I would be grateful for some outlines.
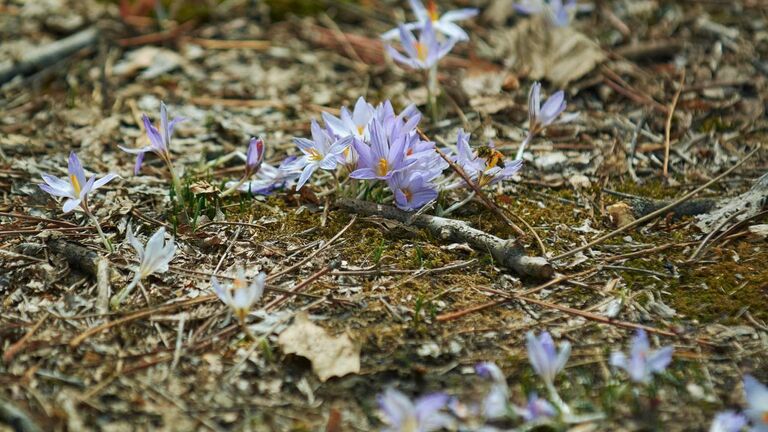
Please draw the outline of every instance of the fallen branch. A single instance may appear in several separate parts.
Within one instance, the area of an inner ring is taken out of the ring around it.
[[[713,204],[714,209],[706,215],[702,215],[696,223],[697,227],[706,233],[710,232],[727,220],[733,218],[738,222],[749,219],[759,213],[768,203],[768,172],[760,177],[748,191],[735,197],[726,198],[718,202]]]
[[[35,70],[49,66],[66,57],[84,48],[95,45],[97,41],[98,32],[95,27],[90,27],[65,38],[31,50],[26,53],[19,61],[7,60],[0,63],[0,85],[19,75],[26,74]]]
[[[428,229],[434,235],[444,241],[453,241],[466,242],[479,251],[488,252],[503,266],[513,270],[520,275],[543,279],[550,279],[554,273],[554,269],[546,258],[528,256],[515,239],[502,239],[474,228],[465,222],[457,220],[427,215],[416,215],[402,211],[394,207],[357,200],[345,199],[336,200],[336,206],[362,215],[379,216],[415,226]]]

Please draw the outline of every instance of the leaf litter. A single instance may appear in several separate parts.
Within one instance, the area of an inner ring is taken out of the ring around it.
[[[577,16],[572,26],[546,35],[533,19],[515,14],[509,1],[439,3],[506,9],[493,20],[466,23],[471,39],[446,58],[439,82],[454,101],[444,100],[444,121],[424,124],[428,135],[451,143],[462,126],[482,141],[493,138],[499,151],[512,156],[525,136],[526,90],[534,79],[544,78],[547,96],[562,86],[579,121],[551,128],[529,144],[525,166],[518,176],[485,192],[534,228],[559,274],[551,285],[510,272],[488,253],[454,241],[446,246],[434,234],[406,223],[362,217],[345,230],[353,215],[320,195],[333,180],[323,177],[305,193],[280,192],[261,200],[239,197],[217,202],[214,192],[241,172],[243,159],[227,156],[243,151],[250,136],[263,136],[268,144],[265,161],[276,165],[293,147],[289,137],[309,137],[309,120],[353,104],[361,94],[376,102],[390,97],[399,109],[414,101],[426,112],[427,95],[418,77],[388,65],[378,35],[391,28],[408,8],[401,2],[350,2],[320,8],[313,2],[292,2],[290,15],[277,15],[279,0],[250,9],[229,2],[202,12],[182,2],[163,19],[141,4],[51,0],[43,13],[30,2],[8,1],[0,17],[7,55],[21,59],[30,47],[51,43],[98,23],[99,42],[3,84],[0,94],[0,222],[0,351],[1,421],[25,425],[23,430],[190,429],[319,430],[340,413],[343,428],[369,430],[381,427],[375,397],[392,385],[414,397],[440,391],[468,400],[484,387],[471,370],[478,361],[495,361],[510,379],[511,398],[520,405],[537,385],[524,353],[525,332],[547,330],[574,347],[558,391],[573,406],[594,406],[609,398],[618,415],[584,422],[595,431],[653,429],[631,406],[637,402],[617,390],[608,365],[610,351],[622,351],[633,334],[618,323],[643,324],[667,333],[650,335],[654,346],[675,345],[675,360],[659,382],[656,417],[670,430],[706,429],[716,410],[746,406],[740,387],[744,372],[767,382],[768,320],[764,198],[752,193],[766,166],[765,148],[701,195],[718,200],[718,210],[696,218],[666,214],[566,258],[556,258],[642,216],[639,204],[654,200],[670,203],[732,167],[765,141],[765,27],[744,10],[760,12],[752,1],[720,7],[706,2],[610,4]],[[132,176],[133,159],[116,148],[147,145],[140,114],[155,116],[161,100],[189,121],[178,124],[172,150],[197,206],[195,224],[172,219],[169,180],[159,160],[147,157],[142,176]],[[70,148],[78,151],[88,174],[116,172],[124,179],[101,187],[92,208],[117,251],[109,254],[83,214],[65,214],[36,186],[43,171],[63,177]],[[121,310],[104,313],[103,300],[129,284],[138,261],[124,238],[130,221],[142,243],[161,227],[173,234],[179,249],[167,273],[149,276]],[[270,274],[261,309],[251,312],[249,331],[261,338],[257,345],[213,293],[209,276],[227,277],[238,264]],[[538,249],[532,236],[520,236],[479,201],[472,201],[450,216],[502,239],[515,238],[530,252]],[[687,77],[672,119],[669,181],[660,180],[664,156],[664,125],[682,66]],[[322,327],[301,320],[302,311],[322,319]],[[71,342],[88,331],[102,328],[73,346]],[[319,14],[324,11],[339,27],[330,26]],[[615,320],[599,323],[591,313]]]

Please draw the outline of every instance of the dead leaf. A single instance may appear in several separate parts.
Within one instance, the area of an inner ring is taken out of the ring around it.
[[[492,34],[492,45],[497,47],[496,57],[504,58],[507,65],[514,66],[518,71],[528,71],[528,77],[534,80],[547,79],[557,87],[561,87],[586,75],[605,59],[605,55],[599,46],[585,35],[570,27],[553,27],[546,22],[544,16],[535,16],[521,21],[514,28]]]
[[[329,335],[326,330],[310,321],[306,312],[301,312],[295,318],[293,324],[281,333],[278,339],[278,343],[285,354],[295,354],[309,359],[312,364],[313,371],[323,383],[332,376],[340,377],[352,373],[358,373],[360,369],[360,347],[352,341],[348,334],[337,336]]]

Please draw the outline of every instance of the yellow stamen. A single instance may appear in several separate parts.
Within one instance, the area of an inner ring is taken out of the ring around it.
[[[358,125],[357,127],[358,135],[363,135],[364,130],[365,126],[366,125]]]
[[[79,196],[81,191],[81,186],[76,176],[74,175],[70,175],[70,180],[74,190],[76,196]]]
[[[323,157],[316,149],[312,148],[308,149],[309,155],[308,157],[310,161],[319,161],[323,159]]]
[[[422,61],[426,61],[428,54],[428,47],[422,43],[417,41],[415,45],[417,53],[417,58]]]
[[[381,158],[378,163],[377,171],[377,175],[384,177],[388,172],[388,163],[387,159],[383,158]]]

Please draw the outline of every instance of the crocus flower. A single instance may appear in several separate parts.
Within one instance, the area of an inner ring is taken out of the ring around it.
[[[556,376],[564,367],[570,355],[571,347],[570,343],[566,341],[561,343],[559,353],[556,349],[551,335],[545,331],[537,338],[533,332],[528,332],[526,336],[527,342],[526,346],[530,362],[534,370],[545,382],[547,386],[552,387]]]
[[[169,262],[172,260],[176,249],[173,238],[165,242],[165,228],[161,226],[150,238],[146,244],[146,248],[136,239],[129,224],[127,228],[126,238],[131,245],[135,250],[140,264],[136,270],[135,275],[131,283],[114,296],[111,301],[113,307],[118,307],[135,286],[143,279],[154,273],[163,273],[167,271]]]
[[[285,187],[299,177],[301,170],[291,170],[290,167],[295,164],[297,157],[291,156],[283,161],[279,167],[275,167],[267,163],[263,163],[257,173],[255,179],[241,183],[237,181],[232,181],[225,184],[227,188],[237,187],[237,190],[254,195],[267,195],[277,189]]]
[[[388,186],[393,191],[397,207],[406,211],[412,211],[417,210],[438,197],[438,192],[435,186],[428,182],[420,172],[397,172],[387,179]]]
[[[521,160],[526,146],[536,135],[540,133],[552,124],[560,124],[570,122],[578,117],[580,113],[567,113],[561,116],[564,112],[566,108],[566,104],[563,91],[561,90],[552,95],[541,105],[541,84],[535,81],[529,92],[528,101],[528,106],[529,128],[528,133],[524,141],[521,145],[515,159]]]
[[[576,0],[569,0],[565,3],[560,0],[524,0],[513,5],[518,12],[529,15],[535,15],[544,14],[552,25],[556,27],[563,27],[568,26],[571,17],[571,13],[576,7]]]
[[[404,24],[404,27],[408,30],[419,29],[427,22],[431,23],[435,30],[451,38],[461,41],[465,41],[469,39],[468,34],[454,22],[471,18],[477,15],[479,11],[475,8],[467,8],[448,11],[441,16],[438,12],[437,5],[435,0],[428,0],[427,7],[419,0],[409,0],[410,6],[416,17],[416,22]],[[399,32],[399,28],[395,28],[383,34],[382,38],[388,40],[396,38]]]
[[[673,347],[667,346],[657,350],[651,350],[646,332],[642,329],[638,329],[637,334],[633,337],[630,350],[629,357],[621,352],[616,352],[612,353],[610,360],[611,365],[625,370],[629,375],[631,380],[637,383],[649,383],[653,374],[664,371],[670,363],[672,359]]]
[[[264,141],[260,138],[251,138],[247,149],[246,158],[246,164],[244,173],[240,180],[235,182],[228,182],[224,185],[228,188],[221,193],[221,197],[226,196],[240,189],[240,186],[247,182],[250,177],[251,177],[259,171],[263,162],[264,154]]]
[[[424,396],[413,402],[405,395],[396,389],[390,388],[378,397],[378,403],[388,425],[383,431],[392,432],[428,432],[450,427],[453,423],[448,415],[440,411],[448,404],[449,397],[442,393],[436,393]]]
[[[433,68],[441,58],[448,54],[455,44],[457,40],[452,38],[442,41],[438,40],[435,34],[431,20],[427,20],[421,30],[418,41],[411,32],[402,25],[399,28],[401,45],[406,55],[387,44],[387,50],[394,60],[411,68],[424,70]]]
[[[753,426],[750,432],[768,432],[768,387],[762,384],[749,374],[744,377],[744,387],[748,408],[743,412],[751,419]]]
[[[488,420],[498,419],[504,417],[508,414],[509,406],[509,389],[505,378],[502,372],[498,366],[491,362],[481,362],[475,366],[475,370],[478,375],[484,378],[492,380],[492,384],[488,392],[483,399],[480,409],[482,417]]]
[[[541,398],[534,392],[529,395],[527,404],[523,407],[515,407],[515,412],[527,422],[533,422],[544,419],[554,417],[557,413],[555,407],[545,399]]]
[[[264,141],[260,138],[250,138],[246,156],[246,165],[244,178],[250,177],[257,173],[263,161],[264,155]]]
[[[216,294],[222,302],[231,308],[237,317],[241,324],[245,322],[245,319],[253,304],[261,298],[263,294],[266,280],[266,274],[261,272],[255,277],[253,281],[249,284],[245,276],[245,272],[242,267],[238,267],[236,276],[231,286],[227,287],[222,286],[214,275],[210,280]]]
[[[353,136],[365,141],[368,139],[368,124],[375,114],[375,108],[370,104],[361,96],[358,99],[351,114],[347,107],[341,107],[340,117],[336,117],[331,114],[324,112],[322,114],[323,120],[330,131],[338,138]]]
[[[180,122],[186,119],[177,117],[169,122],[166,105],[161,101],[160,108],[160,131],[153,125],[147,115],[143,114],[142,118],[144,125],[150,144],[144,147],[136,149],[119,146],[121,150],[137,155],[134,171],[136,175],[140,170],[146,152],[152,152],[159,156],[164,162],[170,166],[170,158],[169,147],[171,138],[175,125]]]
[[[353,138],[353,146],[358,155],[358,162],[357,169],[351,173],[350,177],[357,179],[374,179],[387,180],[396,172],[403,170],[406,166],[405,157],[405,146],[407,137],[403,134],[392,135],[387,133],[383,125],[378,120],[374,119],[370,122],[370,145],[366,144],[359,140]]]
[[[97,180],[95,175],[88,179],[79,159],[75,153],[71,151],[68,161],[68,179],[60,178],[44,173],[42,174],[42,178],[45,183],[39,185],[40,189],[55,197],[61,197],[66,198],[63,205],[63,212],[68,213],[79,206],[90,215],[87,198],[89,193],[103,186],[112,180],[120,176],[110,173]]]
[[[301,138],[294,138],[294,142],[299,148],[304,155],[298,158],[290,166],[284,167],[288,170],[303,169],[295,189],[300,190],[314,172],[319,168],[327,170],[335,169],[338,163],[338,159],[353,138],[349,137],[338,140],[334,140],[325,128],[324,130],[315,120],[312,120],[311,127],[312,140]]]
[[[578,117],[579,113],[568,113],[560,117],[566,109],[566,104],[564,96],[564,91],[560,90],[553,94],[541,105],[541,83],[535,82],[532,86],[529,92],[528,104],[529,122],[529,129],[533,134],[537,134],[552,124],[562,123],[566,123],[571,121]]]
[[[746,426],[747,420],[743,415],[730,411],[725,411],[717,414],[714,419],[710,427],[709,432],[739,432]]]
[[[463,129],[459,129],[457,140],[457,156],[454,161],[460,166],[470,179],[474,181],[479,187],[490,185],[509,179],[519,172],[522,167],[522,160],[508,161],[504,161],[504,166],[502,169],[497,160],[489,164],[488,159],[476,155],[471,148],[469,144],[470,135],[465,133]],[[489,142],[488,147],[494,149],[493,142]]]

